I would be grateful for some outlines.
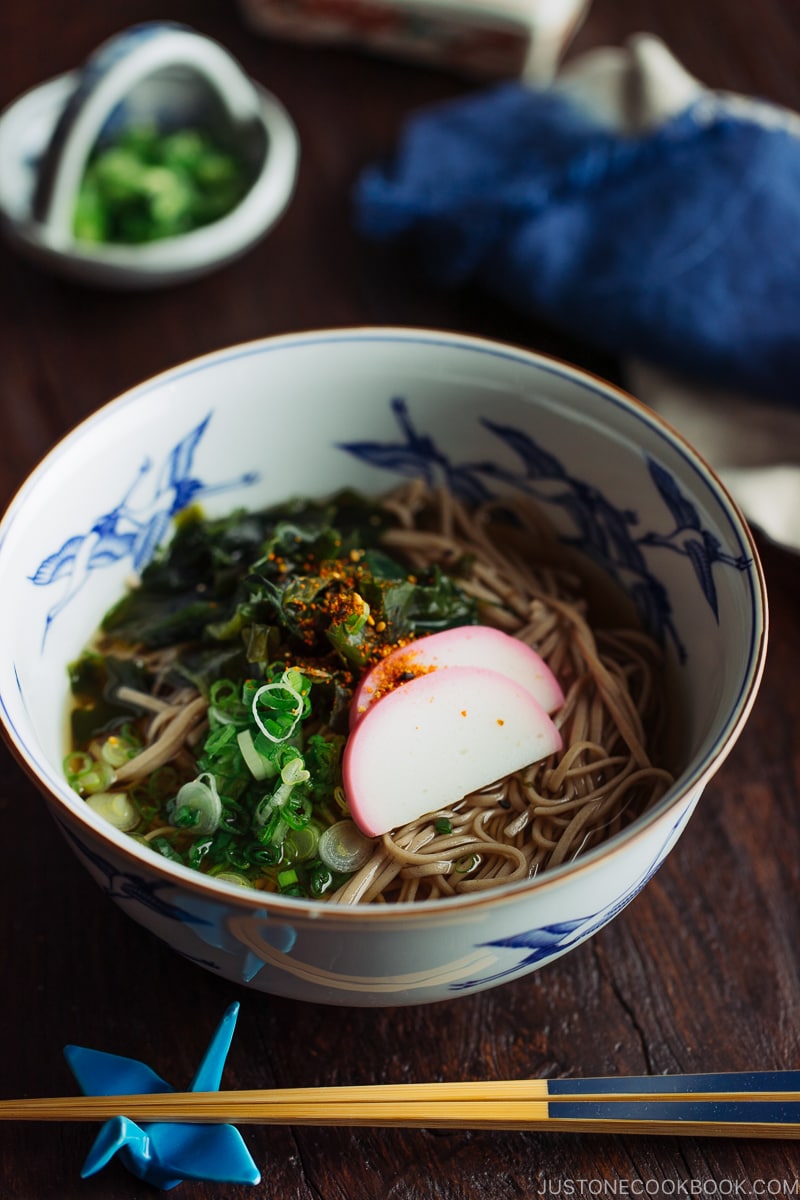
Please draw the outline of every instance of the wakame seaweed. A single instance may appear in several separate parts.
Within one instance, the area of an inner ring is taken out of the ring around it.
[[[102,633],[150,649],[185,643],[212,646],[234,642],[252,666],[264,668],[283,644],[299,655],[360,668],[369,661],[378,639],[382,645],[423,633],[475,622],[475,603],[439,568],[419,577],[409,574],[407,567],[378,547],[381,533],[387,528],[387,512],[347,490],[324,504],[305,500],[256,512],[237,512],[225,518],[209,520],[193,508],[183,516],[170,543],[143,570],[140,581],[104,616]],[[352,600],[357,596],[367,603],[371,620],[362,622]]]

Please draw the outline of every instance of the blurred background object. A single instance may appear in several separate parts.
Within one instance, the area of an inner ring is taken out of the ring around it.
[[[307,42],[338,43],[360,46],[374,52],[419,61],[476,76],[511,76],[523,74],[542,81],[551,77],[560,58],[586,14],[590,0],[238,0],[242,15],[249,27],[258,32]]]
[[[80,66],[23,92],[0,116],[0,213],[5,233],[16,250],[55,273],[102,287],[143,288],[180,283],[219,268],[252,248],[282,215],[295,186],[299,146],[291,117],[275,97],[250,79],[224,45],[174,21],[137,23],[102,42]]]

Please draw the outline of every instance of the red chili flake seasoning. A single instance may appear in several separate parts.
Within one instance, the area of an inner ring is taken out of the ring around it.
[[[370,689],[372,697],[376,700],[390,693],[403,684],[409,682],[418,677],[436,670],[436,666],[418,661],[417,656],[411,652],[407,654],[400,654],[389,663],[383,661],[375,688]],[[380,647],[374,661],[378,662],[404,645],[411,646],[416,639],[408,638],[393,644],[384,642]],[[376,632],[382,632],[381,626],[385,629],[385,622],[379,622],[376,626]]]
[[[337,624],[362,617],[368,606],[360,593],[361,580],[359,565],[364,557],[364,550],[352,549],[345,557],[318,561],[309,560],[299,565],[288,562],[280,555],[272,554],[271,560],[283,575],[296,571],[335,586],[323,587],[308,601],[296,596],[291,602],[295,622],[300,636],[308,646],[312,646],[318,638],[321,617]],[[368,628],[362,649],[368,663],[373,664],[411,639],[388,642],[383,637],[387,629],[386,622],[367,613],[366,624]],[[408,678],[419,672],[415,670]]]

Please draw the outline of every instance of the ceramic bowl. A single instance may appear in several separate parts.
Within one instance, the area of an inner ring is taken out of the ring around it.
[[[265,992],[337,1005],[407,1005],[467,995],[517,978],[551,963],[598,931],[631,901],[674,847],[707,783],[735,743],[756,696],[766,652],[766,598],[756,550],[744,520],[710,469],[683,440],[648,410],[619,390],[570,366],[513,347],[444,333],[384,328],[306,333],[240,345],[181,366],[142,384],[100,409],[56,446],[23,485],[0,524],[0,693],[2,724],[11,748],[38,786],[66,841],[102,889],[120,908],[194,963],[226,978]],[[338,907],[247,890],[170,862],[105,823],[67,785],[62,773],[68,700],[66,665],[83,647],[146,550],[166,535],[175,509],[196,500],[211,514],[278,501],[303,491],[323,495],[347,484],[376,495],[411,475],[447,482],[459,493],[506,491],[538,497],[563,539],[586,550],[627,592],[664,648],[675,683],[684,744],[676,782],[659,804],[621,833],[574,862],[528,881],[427,904]]]
[[[266,235],[288,205],[295,185],[300,146],[292,120],[277,98],[248,78],[224,46],[184,26],[155,21],[123,31],[98,48],[82,67],[45,83],[24,94],[0,115],[0,215],[5,235],[18,251],[51,271],[86,284],[125,289],[167,286],[205,275],[242,255]],[[199,126],[215,136],[218,144],[235,149],[248,170],[249,187],[237,206],[226,215],[192,232],[135,245],[92,243],[75,239],[72,228],[74,206],[87,161],[95,146],[111,143],[124,128],[139,124],[167,130]]]

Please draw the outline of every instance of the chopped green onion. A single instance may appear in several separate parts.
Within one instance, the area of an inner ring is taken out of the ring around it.
[[[299,673],[286,670],[279,681],[263,684],[256,691],[251,700],[251,710],[253,718],[260,731],[272,742],[279,743],[287,741],[293,734],[305,714],[306,702],[305,697],[294,685],[292,677],[298,677],[298,683],[302,678]],[[262,706],[270,711],[270,716],[263,719],[258,710],[259,701]],[[290,718],[288,722],[281,718],[285,713]]]
[[[69,754],[64,761],[64,769],[67,780],[71,787],[81,795],[85,795],[105,791],[113,779],[113,770],[107,762],[97,761],[90,754],[83,752]]]
[[[106,762],[96,760],[90,754],[83,752],[68,754],[64,762],[64,771],[69,785],[82,796],[106,791],[113,780],[114,774],[112,767]]]
[[[280,776],[281,781],[274,793],[263,797],[256,808],[253,819],[253,827],[258,830],[260,840],[275,843],[278,836],[282,842],[288,827],[302,828],[310,819],[312,812],[311,802],[296,802],[293,810],[288,811],[288,803],[294,788],[299,784],[309,782],[310,776],[299,753],[293,753],[283,765]],[[281,826],[281,831],[274,829],[277,825]]]
[[[323,864],[335,872],[348,873],[357,870],[366,863],[372,854],[373,846],[372,840],[365,836],[351,820],[336,822],[320,835],[318,851]]]
[[[281,779],[283,784],[287,786],[294,786],[308,781],[310,777],[309,773],[305,766],[302,756],[298,753],[293,755],[286,761],[281,770]]]
[[[480,855],[472,853],[457,860],[454,865],[454,870],[460,874],[465,874],[470,872],[476,868],[480,862]]]
[[[293,789],[299,784],[309,782],[310,774],[306,768],[302,757],[298,754],[290,759],[283,767],[280,774],[281,781],[272,798],[273,802],[276,806],[281,807],[287,803]]]
[[[217,879],[243,887],[252,888],[254,884],[244,875],[233,871],[222,869],[224,870],[213,870],[209,873],[213,875]]]
[[[266,845],[256,844],[248,850],[248,857],[252,865],[259,867],[275,867],[285,860],[284,845],[275,846],[270,844]]]
[[[309,822],[304,827],[297,829],[292,828],[287,835],[284,844],[284,848],[287,859],[291,861],[304,861],[310,859],[317,851],[320,835],[320,827],[314,822]]]
[[[294,869],[288,869],[279,872],[277,878],[278,888],[281,894],[299,897],[303,897],[307,895],[306,887]]]
[[[73,221],[75,237],[96,242],[142,243],[201,227],[227,214],[247,192],[248,172],[245,162],[219,148],[205,130],[192,128],[165,133],[150,127],[136,125],[122,131],[115,143],[94,150],[80,184]]]
[[[308,797],[292,795],[282,807],[282,814],[287,824],[292,830],[299,831],[305,828],[311,819],[313,812],[312,800]]]
[[[125,793],[105,792],[98,792],[87,797],[87,805],[121,832],[131,832],[140,823],[140,815],[135,805]]]
[[[250,772],[256,780],[262,780],[275,775],[275,765],[259,753],[255,745],[252,734],[248,728],[237,733],[237,740],[241,754]]]
[[[73,752],[66,756],[63,765],[64,772],[70,785],[74,787],[75,783],[85,774],[92,770],[94,766],[94,759],[88,753],[82,752]]]
[[[169,860],[181,863],[183,862],[182,856],[177,852],[166,837],[161,836],[149,840],[148,844],[153,850]]]
[[[241,871],[247,870],[250,864],[246,851],[233,844],[228,844],[225,850],[225,860],[227,864]]]
[[[288,832],[289,827],[283,818],[281,810],[273,805],[270,797],[266,797],[259,805],[254,816],[253,822],[259,843],[263,846],[281,850],[281,856],[283,853],[283,843]]]
[[[213,838],[207,837],[195,841],[189,849],[188,854],[188,859],[189,865],[198,870],[201,864],[213,847]]]
[[[175,818],[181,816],[183,809],[197,814],[192,827],[199,833],[212,833],[218,828],[222,812],[222,806],[214,776],[208,773],[204,773],[181,787],[176,796],[167,807],[168,816],[176,824],[180,823]],[[187,823],[183,820],[181,824]]]
[[[334,878],[333,874],[329,868],[321,863],[309,873],[309,886],[312,896],[319,897],[323,895],[329,890],[333,883]]]
[[[209,718],[219,725],[242,723],[247,720],[247,711],[241,700],[241,689],[231,679],[221,679],[213,681],[209,689]]]
[[[261,799],[256,808],[253,817],[253,827],[257,834],[260,842],[265,844],[272,841],[276,826],[281,822],[281,814],[274,804],[272,796],[268,794]]]
[[[103,743],[100,748],[100,756],[103,762],[113,768],[119,767],[132,758],[141,750],[141,746],[117,735],[110,735]]]

